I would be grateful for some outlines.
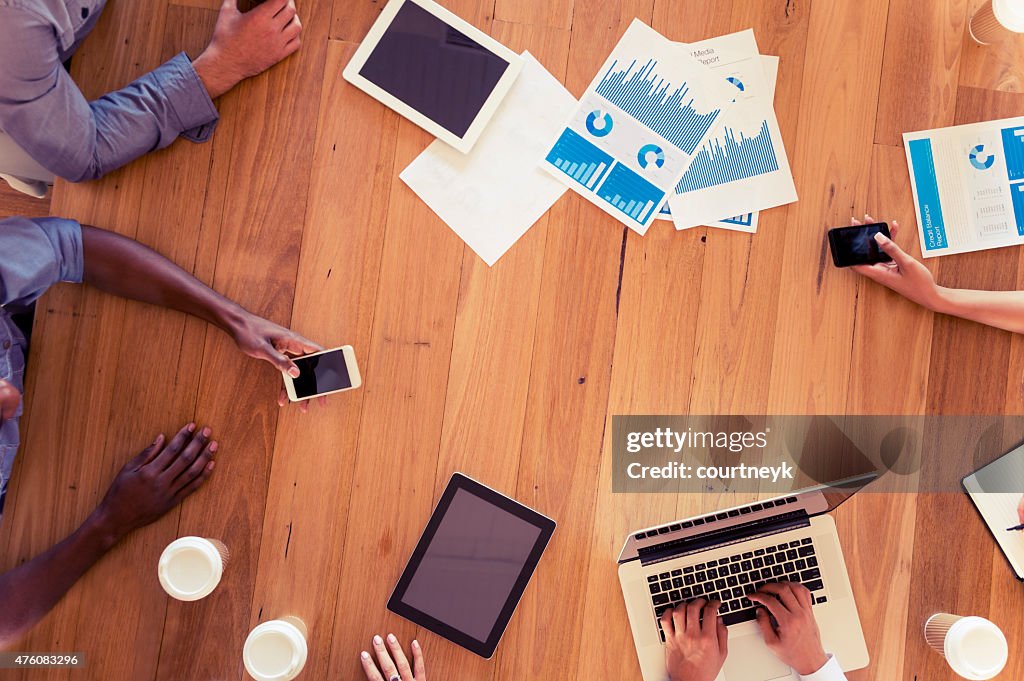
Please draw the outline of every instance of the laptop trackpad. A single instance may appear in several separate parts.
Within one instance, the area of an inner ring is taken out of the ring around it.
[[[768,681],[780,678],[795,678],[791,668],[782,662],[768,649],[759,633],[729,639],[729,653],[722,671],[726,681]]]

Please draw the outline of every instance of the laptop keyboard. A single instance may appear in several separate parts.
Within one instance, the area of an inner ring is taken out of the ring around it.
[[[697,598],[721,601],[720,616],[727,626],[754,620],[756,605],[747,597],[766,583],[785,581],[801,584],[811,591],[813,604],[828,602],[812,539],[808,537],[801,539],[742,553],[696,565],[648,576],[647,580],[661,641],[665,642],[665,635],[661,628],[660,616],[666,609]]]

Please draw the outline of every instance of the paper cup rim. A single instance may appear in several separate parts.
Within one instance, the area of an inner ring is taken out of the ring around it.
[[[308,647],[306,639],[299,628],[290,622],[282,619],[276,619],[259,624],[248,635],[244,644],[242,657],[245,668],[251,677],[260,681],[286,681],[295,677],[304,667],[308,654]],[[249,650],[258,640],[268,635],[282,635],[289,639],[293,646],[293,652],[289,665],[281,671],[275,674],[269,674],[254,668],[250,660]]]
[[[201,599],[210,594],[220,582],[223,574],[223,557],[215,544],[211,541],[202,537],[186,536],[171,542],[162,552],[158,565],[158,576],[162,587],[170,596],[183,601],[192,601]],[[190,592],[181,590],[170,581],[167,574],[171,562],[175,555],[183,549],[195,551],[205,556],[209,561],[211,569],[211,577],[201,588]]]
[[[1004,669],[1008,659],[1008,644],[1002,630],[992,622],[984,618],[975,616],[968,616],[960,619],[951,625],[944,639],[943,650],[946,660],[956,673],[973,681],[984,681],[994,678]],[[1002,648],[1002,660],[985,668],[980,668],[968,663],[955,647],[962,642],[963,638],[967,631],[976,627],[981,627],[989,633],[994,634]]]

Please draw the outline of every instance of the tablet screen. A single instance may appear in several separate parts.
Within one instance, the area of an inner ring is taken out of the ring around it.
[[[509,63],[413,2],[405,2],[359,71],[360,75],[458,137],[463,137],[508,67]]]
[[[403,597],[405,603],[483,642],[487,640],[540,534],[540,529],[461,489],[456,493]]]
[[[485,657],[492,654],[527,584],[554,529],[553,521],[461,474],[455,474],[442,496],[388,604],[389,609]]]

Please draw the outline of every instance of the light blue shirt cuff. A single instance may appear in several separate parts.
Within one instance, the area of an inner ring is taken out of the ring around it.
[[[829,655],[828,661],[817,671],[808,675],[800,675],[801,681],[846,681],[847,678],[841,668],[837,659],[833,655]]]
[[[219,119],[219,114],[207,91],[188,56],[182,51],[153,72],[157,79],[180,123],[181,136],[194,142],[205,142],[210,138]]]
[[[0,253],[13,253],[17,257],[0,259],[0,305],[25,306],[40,297],[49,287],[61,281],[79,283],[84,279],[84,260],[81,227],[77,221],[58,218],[34,218],[14,217],[0,220]]]

